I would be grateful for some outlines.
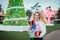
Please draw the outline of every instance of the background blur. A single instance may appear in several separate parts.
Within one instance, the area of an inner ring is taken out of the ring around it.
[[[50,33],[56,30],[60,30],[60,0],[39,0],[37,1],[37,0],[0,0],[0,15],[2,11],[2,13],[4,13],[5,15],[4,15],[4,18],[2,20],[3,23],[0,24],[0,40],[29,40],[29,35],[25,28],[28,28],[28,21],[30,18],[31,14],[36,11],[44,11],[46,7],[46,8],[50,6],[51,7],[51,10],[55,10],[56,11],[56,14],[52,15],[52,17],[51,17],[51,24],[50,25],[48,25],[46,27],[47,28],[47,32],[46,35],[44,37]],[[54,25],[51,25],[51,24],[54,24]],[[22,30],[25,30],[25,31],[22,31]],[[2,16],[3,14],[1,15],[0,16]],[[12,30],[12,31],[9,31]],[[1,20],[1,18],[0,19]],[[17,28],[17,27],[19,27]],[[1,29],[1,28],[3,28]],[[9,28],[11,28],[9,29]],[[21,29],[21,28],[23,28]],[[16,31],[16,30],[18,30]],[[28,19],[28,20],[27,19]],[[7,26],[8,25],[8,26]],[[21,26],[21,27],[20,27]],[[6,29],[5,28],[6,28]],[[7,30],[8,29],[8,30]],[[22,32],[21,31],[22,31]]]

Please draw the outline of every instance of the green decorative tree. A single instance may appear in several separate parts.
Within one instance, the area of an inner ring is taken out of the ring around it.
[[[4,20],[3,24],[6,25],[19,26],[27,26],[28,24],[28,22],[25,10],[24,11],[24,7],[23,0],[9,0],[8,8],[6,12],[5,20]]]
[[[59,23],[60,25],[60,8],[59,8],[56,15],[57,17],[56,16],[57,21],[56,19],[55,23]]]
[[[57,18],[60,19],[60,8],[58,9]]]
[[[27,10],[26,13],[26,15],[30,18],[32,14],[31,10]]]

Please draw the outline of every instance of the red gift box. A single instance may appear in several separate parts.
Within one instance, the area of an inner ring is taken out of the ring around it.
[[[35,34],[35,36],[40,36],[41,32],[42,31],[36,31]]]
[[[36,23],[33,21],[29,21],[30,26],[31,25],[34,25]]]

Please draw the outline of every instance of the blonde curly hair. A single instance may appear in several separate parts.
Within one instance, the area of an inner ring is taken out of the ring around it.
[[[43,12],[34,12],[36,13],[32,13],[30,20],[31,21],[35,20],[35,14],[38,13],[39,15],[40,22],[41,21],[45,23],[47,23],[47,21],[44,15],[43,16]]]

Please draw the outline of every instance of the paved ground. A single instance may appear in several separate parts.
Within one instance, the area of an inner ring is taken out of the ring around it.
[[[57,31],[54,31],[48,34],[44,37],[44,40],[60,40],[60,30],[55,30]]]

